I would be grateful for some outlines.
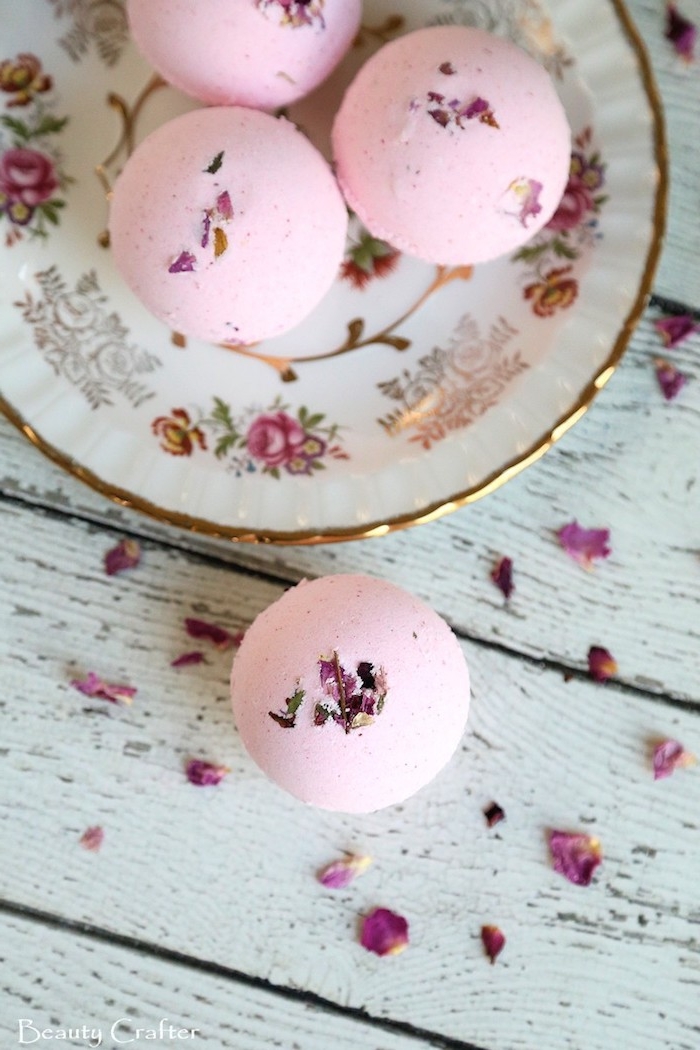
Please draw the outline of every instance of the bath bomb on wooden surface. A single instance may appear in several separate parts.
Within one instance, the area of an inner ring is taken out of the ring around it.
[[[460,645],[445,621],[425,603],[389,582],[362,575],[335,575],[299,583],[255,619],[234,659],[230,684],[234,717],[244,745],[256,763],[278,785],[305,802],[327,809],[348,812],[370,812],[407,799],[437,775],[458,747],[466,724],[469,702],[469,673]]]

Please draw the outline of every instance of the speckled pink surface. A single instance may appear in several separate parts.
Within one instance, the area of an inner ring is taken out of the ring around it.
[[[114,261],[127,283],[153,314],[175,331],[213,342],[250,343],[279,334],[303,320],[325,294],[335,278],[343,256],[347,226],[347,211],[329,166],[304,135],[286,119],[239,107],[217,107],[189,112],[159,127],[138,146],[117,180],[110,209],[109,230]],[[194,257],[192,272],[168,272],[183,251]],[[232,216],[221,215],[217,202],[223,192],[229,196]],[[217,227],[228,243],[225,251],[216,257]],[[206,170],[222,152],[220,167],[215,173]]]
[[[361,575],[335,575],[300,583],[257,617],[247,632],[232,665],[231,687],[234,716],[241,738],[253,759],[272,780],[298,798],[319,807],[348,812],[370,812],[407,799],[436,776],[457,749],[465,727],[469,704],[469,675],[463,653],[452,631],[434,610],[409,593],[385,581]],[[349,698],[358,693],[362,680],[357,667],[370,664],[376,689],[368,691],[371,722],[346,729],[350,721]],[[319,661],[336,661],[357,687],[345,689],[346,717],[343,721],[337,702],[337,677],[332,674],[329,687],[322,684]],[[289,717],[287,700],[302,691],[303,697],[294,715]],[[337,713],[316,725],[320,707]],[[269,712],[294,723],[282,726]],[[371,701],[385,691],[383,707]]]
[[[362,0],[313,0],[307,5],[291,3],[291,20],[285,20],[284,6],[272,0],[129,0],[127,8],[131,32],[137,45],[147,59],[164,78],[184,92],[211,105],[236,104],[269,109],[288,104],[309,92],[330,74],[350,46],[359,26]],[[308,19],[308,24],[295,24],[301,19]]]
[[[513,250],[533,236],[553,215],[565,189],[570,165],[570,132],[565,113],[547,72],[515,44],[480,30],[457,25],[416,30],[384,46],[363,66],[348,89],[334,123],[333,146],[338,178],[348,203],[372,233],[408,253],[438,264],[464,264],[485,261]],[[475,116],[458,115],[475,103],[486,104],[498,128]],[[537,188],[537,215],[525,208],[529,187]]]

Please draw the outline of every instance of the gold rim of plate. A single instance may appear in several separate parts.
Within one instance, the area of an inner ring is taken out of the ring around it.
[[[652,221],[653,233],[638,290],[606,361],[582,391],[574,404],[538,439],[527,449],[477,484],[444,500],[436,501],[418,514],[411,513],[359,526],[321,530],[280,531],[272,530],[245,530],[220,525],[203,518],[168,510],[105,481],[44,439],[0,394],[0,409],[10,422],[20,430],[30,442],[52,461],[102,495],[121,506],[139,511],[163,524],[231,541],[285,545],[308,545],[377,537],[438,519],[491,493],[544,455],[584,414],[615,371],[645,308],[660,255],[666,222],[668,191],[668,156],[663,109],[646,48],[622,0],[610,0],[615,12],[639,63],[639,72],[653,117],[653,142],[657,173],[657,182]]]

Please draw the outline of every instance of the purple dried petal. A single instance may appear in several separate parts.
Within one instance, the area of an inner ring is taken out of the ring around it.
[[[243,638],[243,632],[232,633],[223,627],[194,618],[186,618],[184,622],[188,635],[193,638],[206,640],[212,642],[217,648],[226,649],[239,646]]]
[[[512,575],[513,561],[508,557],[502,557],[494,568],[491,573],[491,579],[502,592],[506,599],[509,599],[514,589]]]
[[[203,652],[197,650],[183,653],[171,662],[171,667],[177,668],[185,666],[195,665],[206,662],[206,658]]]
[[[197,786],[213,786],[218,785],[225,776],[232,771],[228,767],[214,764],[203,760],[191,759],[186,764],[185,771],[188,781]]]
[[[505,812],[499,804],[493,802],[483,811],[488,826],[492,827],[505,819]]]
[[[673,774],[676,769],[686,767],[696,763],[696,757],[685,750],[679,741],[668,739],[656,745],[654,749],[652,761],[655,780],[665,778]]]
[[[432,102],[436,102],[442,104],[444,101],[444,94],[433,91],[429,91],[427,94],[428,101]]]
[[[661,335],[664,345],[668,349],[674,349],[692,335],[700,330],[700,324],[696,323],[690,315],[674,315],[657,319],[653,323],[657,331]]]
[[[381,956],[398,954],[406,948],[409,942],[409,929],[407,919],[385,908],[376,908],[362,919],[362,923],[360,940],[364,948]]]
[[[139,543],[136,539],[124,538],[116,546],[105,553],[104,560],[106,575],[113,575],[134,567],[139,564],[141,557],[141,548]]]
[[[317,875],[318,881],[327,888],[340,889],[347,887],[359,876],[363,874],[372,863],[372,857],[365,855],[350,855],[340,860],[332,862],[319,871]]]
[[[196,258],[190,251],[183,250],[173,261],[168,268],[168,272],[172,274],[190,272],[195,271]]]
[[[611,549],[608,545],[611,532],[607,529],[583,529],[575,520],[560,529],[556,534],[566,553],[586,569],[592,570],[594,558],[606,558],[611,554]]]
[[[93,826],[87,828],[79,839],[79,844],[85,849],[89,851],[95,852],[99,851],[104,839],[104,829],[100,826]]]
[[[514,213],[522,225],[526,228],[528,218],[537,216],[541,210],[541,206],[539,202],[539,197],[544,185],[536,179],[524,177],[516,180],[509,185],[508,189],[515,197],[516,202],[519,206],[518,211]]]
[[[697,33],[697,28],[695,24],[680,14],[675,4],[668,2],[666,10],[667,18],[665,36],[673,45],[678,55],[688,62],[692,61],[694,57],[694,49]]]
[[[481,929],[481,939],[486,953],[491,963],[494,964],[496,959],[503,949],[506,943],[506,939],[503,933],[497,926],[489,925],[484,925]]]
[[[106,700],[113,703],[130,705],[137,692],[137,688],[111,683],[107,683],[91,670],[84,680],[74,679],[70,684],[79,691],[87,696]]]
[[[617,673],[618,669],[618,665],[615,659],[607,649],[597,646],[591,646],[588,653],[588,667],[590,676],[597,682],[604,682]]]
[[[488,111],[489,109],[489,103],[481,97],[477,97],[470,103],[463,107],[460,112],[460,116],[464,116],[468,119],[472,119]]]
[[[206,248],[209,242],[211,227],[211,211],[208,209],[203,212],[202,227],[201,247]]]
[[[554,870],[563,875],[572,883],[583,886],[589,885],[595,870],[602,861],[602,851],[598,840],[587,835],[554,830],[550,834],[549,843],[553,861]]]
[[[674,400],[688,380],[687,375],[682,372],[671,362],[665,359],[659,358],[655,358],[654,363],[658,383],[664,397],[668,401]]]

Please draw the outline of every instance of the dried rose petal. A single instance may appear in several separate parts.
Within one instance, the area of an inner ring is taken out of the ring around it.
[[[183,653],[171,662],[171,666],[175,668],[186,666],[194,665],[206,662],[206,657],[200,650]]]
[[[219,784],[226,775],[231,772],[229,767],[214,764],[203,760],[191,759],[186,763],[185,772],[188,780],[193,784],[199,786],[213,786]]]
[[[697,760],[691,753],[685,751],[681,743],[675,740],[668,739],[656,745],[653,752],[653,768],[655,781],[672,775],[677,768],[682,768],[695,764]]]
[[[363,917],[361,931],[361,943],[364,948],[381,956],[398,954],[406,948],[409,942],[408,929],[408,923],[405,918],[385,908],[376,908],[367,915]]]
[[[89,851],[97,852],[100,848],[103,842],[104,836],[104,829],[100,826],[93,826],[87,828],[79,840],[79,844],[85,849]]]
[[[687,376],[682,372],[672,363],[666,359],[656,358],[654,362],[657,380],[664,397],[667,401],[673,400],[678,394],[687,381]]]
[[[674,349],[692,335],[700,330],[700,324],[695,323],[692,317],[687,315],[674,315],[658,319],[653,322],[655,328],[662,338],[664,345],[667,349]]]
[[[494,568],[491,573],[491,578],[496,585],[501,590],[507,601],[515,588],[512,580],[512,573],[513,561],[508,557],[502,557]]]
[[[224,191],[218,195],[216,202],[216,209],[219,218],[223,221],[229,221],[233,219],[234,213],[229,191]]]
[[[441,63],[439,67],[439,72],[445,75],[454,75],[456,71],[450,61],[446,61]]]
[[[589,885],[595,870],[602,860],[602,851],[598,840],[588,835],[555,830],[550,833],[549,842],[553,860],[554,870],[562,874],[572,883],[583,886]]]
[[[243,638],[243,632],[239,631],[233,633],[220,626],[194,618],[186,618],[184,622],[187,633],[191,637],[211,641],[217,648],[226,649],[239,646]]]
[[[483,811],[488,826],[492,827],[505,819],[505,812],[499,804],[493,802]]]
[[[597,646],[591,646],[588,653],[588,667],[590,675],[596,682],[604,682],[617,673],[618,669],[618,664],[614,658],[607,649]]]
[[[593,558],[606,558],[611,554],[611,549],[608,545],[611,532],[607,529],[583,529],[575,520],[561,528],[556,534],[564,550],[576,561],[588,570],[593,569]]]
[[[319,871],[317,875],[318,881],[327,888],[340,889],[347,887],[359,876],[363,874],[372,863],[372,858],[367,855],[349,855],[342,859],[332,862]]]
[[[695,24],[680,14],[675,4],[668,2],[666,10],[667,18],[665,36],[673,45],[677,53],[687,62],[692,61],[694,56],[693,52],[697,34],[697,28]]]
[[[141,558],[141,550],[139,542],[134,539],[124,538],[116,546],[105,553],[104,560],[106,575],[113,575],[138,565]]]
[[[497,926],[489,925],[484,925],[481,929],[481,938],[486,953],[491,963],[494,964],[496,959],[503,949],[506,943],[506,939],[503,933]]]
[[[106,700],[113,703],[130,705],[137,692],[137,688],[111,683],[107,683],[91,670],[83,680],[75,679],[70,682],[72,686],[85,695]]]
[[[544,185],[536,179],[524,177],[515,180],[508,186],[507,193],[514,201],[519,210],[509,213],[517,217],[523,227],[527,227],[528,218],[537,216],[541,210],[539,197]]]
[[[190,272],[195,271],[196,257],[190,252],[183,250],[173,261],[168,268],[168,272],[172,274]]]

